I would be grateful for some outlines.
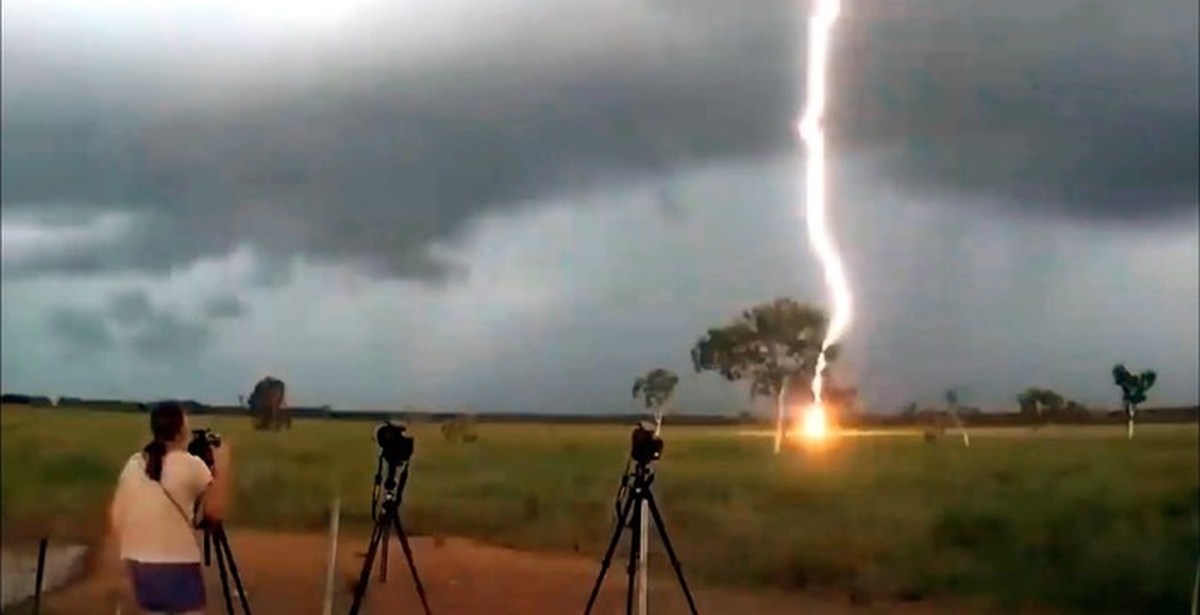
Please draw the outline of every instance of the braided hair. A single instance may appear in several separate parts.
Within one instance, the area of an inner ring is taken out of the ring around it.
[[[153,438],[143,449],[143,454],[146,461],[146,472],[148,477],[156,482],[161,480],[163,465],[168,443],[175,440],[184,426],[184,411],[181,405],[175,402],[164,402],[155,406],[150,415],[150,426]]]

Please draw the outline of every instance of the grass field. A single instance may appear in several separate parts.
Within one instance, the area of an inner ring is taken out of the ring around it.
[[[970,450],[951,437],[933,446],[900,434],[840,439],[824,450],[771,455],[769,441],[728,428],[669,427],[655,491],[689,578],[702,583],[776,587],[894,599],[945,595],[985,600],[999,607],[1035,605],[1063,611],[1186,613],[1196,567],[1200,489],[1196,426],[1145,426],[1131,443],[1121,427],[974,431]],[[416,449],[403,511],[411,533],[472,537],[521,548],[580,551],[599,557],[612,526],[614,494],[628,448],[628,426],[479,425],[477,443],[445,443],[436,425],[413,425]],[[5,541],[36,535],[95,537],[102,527],[105,507],[120,466],[146,439],[145,416],[5,407],[0,414],[3,528]],[[247,418],[196,417],[193,424],[213,426],[233,442],[237,493],[232,527],[324,528],[332,495],[343,497],[344,524],[366,524],[376,452],[371,422],[297,421],[291,432],[253,432]]]

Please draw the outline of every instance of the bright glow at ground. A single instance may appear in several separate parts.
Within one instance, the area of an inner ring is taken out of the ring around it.
[[[807,440],[814,441],[824,440],[829,434],[829,428],[826,414],[823,406],[815,404],[806,409],[801,424],[800,435]]]

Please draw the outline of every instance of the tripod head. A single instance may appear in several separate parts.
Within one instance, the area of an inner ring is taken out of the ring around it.
[[[381,454],[378,459],[377,468],[373,482],[371,510],[373,519],[375,519],[381,499],[384,506],[398,506],[400,500],[408,479],[409,471],[409,461],[404,461],[396,465]],[[385,462],[387,466],[386,475],[383,469]]]
[[[407,482],[409,470],[409,462],[404,460],[399,467],[387,461],[387,470],[386,477],[383,482],[383,489],[385,500],[392,499],[398,499],[399,494],[402,493]],[[399,479],[395,478],[399,472]]]

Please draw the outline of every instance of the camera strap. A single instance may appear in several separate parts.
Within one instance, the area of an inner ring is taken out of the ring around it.
[[[161,482],[155,480],[155,482],[170,501],[181,516],[190,529],[196,529],[194,515],[190,516],[186,513],[184,509],[170,493]]]

